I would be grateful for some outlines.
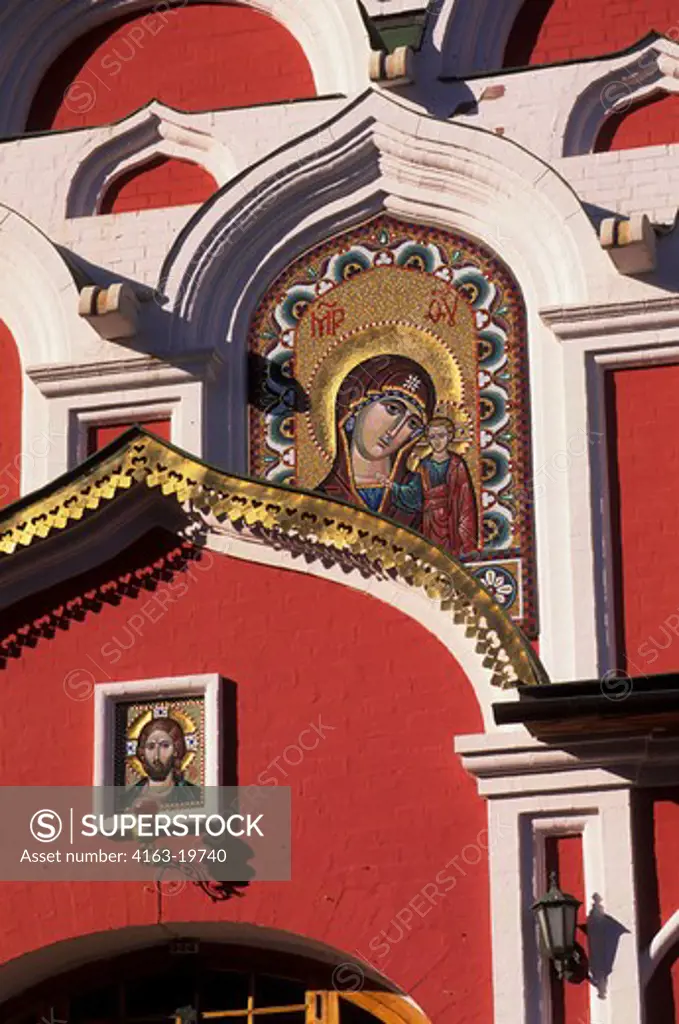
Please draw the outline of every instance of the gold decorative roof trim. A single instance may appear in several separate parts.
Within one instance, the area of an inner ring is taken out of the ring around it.
[[[476,651],[492,674],[492,684],[501,688],[549,681],[526,638],[474,577],[462,565],[418,535],[370,513],[321,496],[230,475],[203,464],[140,428],[133,428],[83,467],[80,476],[57,479],[47,494],[41,492],[34,501],[10,507],[0,517],[0,569],[4,559],[74,523],[136,485],[156,489],[165,497],[173,497],[180,503],[190,502],[198,512],[280,538],[289,537],[340,558],[347,556],[370,567],[372,573],[399,578],[414,587],[421,588],[475,640]]]

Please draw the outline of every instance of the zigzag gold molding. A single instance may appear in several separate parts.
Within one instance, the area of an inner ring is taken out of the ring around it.
[[[198,513],[264,534],[271,543],[293,540],[313,548],[317,557],[348,558],[376,574],[394,577],[423,590],[472,638],[495,687],[507,688],[518,684],[542,684],[549,680],[525,637],[476,579],[463,566],[418,535],[370,513],[313,494],[228,475],[203,464],[137,427],[120,438],[110,455],[105,452],[82,467],[82,474],[63,483],[57,480],[48,494],[8,508],[0,520],[0,572],[4,559],[64,528],[136,486],[158,489],[163,496],[191,506]]]

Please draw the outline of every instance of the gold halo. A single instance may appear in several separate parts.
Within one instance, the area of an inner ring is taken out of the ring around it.
[[[153,712],[149,709],[138,716],[134,721],[127,731],[126,737],[130,740],[137,740],[143,729],[150,721],[154,720]],[[181,727],[184,734],[192,734],[196,732],[197,727],[192,718],[183,712],[170,707],[167,717],[173,719]]]
[[[153,719],[153,712],[149,709],[138,716],[129,728],[127,732],[127,739],[137,741],[145,725]]]
[[[410,324],[396,322],[374,325],[349,334],[339,340],[312,373],[309,385],[306,389],[311,399],[311,410],[305,414],[313,439],[330,461],[334,461],[336,438],[334,418],[337,395],[341,385],[349,372],[368,358],[383,355],[403,355],[422,365],[433,381],[437,400],[458,404],[462,401],[464,388],[461,370],[457,361],[435,334]]]

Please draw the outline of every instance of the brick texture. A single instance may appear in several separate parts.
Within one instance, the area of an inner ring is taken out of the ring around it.
[[[214,905],[193,886],[165,898],[160,909],[141,883],[108,887],[85,884],[36,886],[0,884],[0,960],[75,935],[145,920],[254,922],[312,938],[356,956],[356,950],[410,992],[436,1023],[486,1024],[492,1018],[486,815],[484,803],[453,750],[452,736],[483,729],[473,690],[458,663],[430,632],[398,611],[369,596],[323,579],[206,552],[174,576],[160,565],[154,590],[129,585],[177,541],[159,533],[147,535],[114,562],[50,592],[2,620],[7,628],[39,615],[115,578],[125,580],[124,593],[86,606],[92,609],[7,661],[2,675],[5,719],[25,725],[6,731],[3,741],[3,784],[89,785],[92,777],[94,708],[86,686],[108,681],[218,672],[230,682],[238,742],[229,746],[240,784],[290,785],[293,811],[292,882],[252,884],[242,898]],[[25,756],[26,744],[38,733],[49,760]],[[313,732],[300,735],[320,720],[324,731],[316,745]]]
[[[679,12],[666,0],[648,0],[644,4],[634,0],[618,0],[614,3],[593,3],[589,0],[527,0],[517,18],[509,38],[505,54],[505,67],[515,67],[544,64],[604,55],[629,47],[654,30],[679,40]],[[678,113],[679,97],[672,96],[653,99],[621,114],[609,118],[603,127],[596,145],[596,151],[621,150],[675,142],[679,139]],[[625,89],[623,75],[615,97],[624,97]]]
[[[601,129],[595,147],[596,152],[631,149],[649,146],[671,144],[679,140],[679,96],[674,94],[653,99],[627,112],[609,117]]]
[[[610,3],[602,0],[526,0],[509,38],[505,56],[505,66],[511,67],[540,64],[599,56],[629,47],[654,30],[675,39],[679,38],[679,12],[675,4],[667,0],[614,0]]]
[[[64,52],[48,72],[35,97],[28,119],[28,129],[34,131],[92,126],[115,122],[155,98],[183,112],[246,106],[315,96],[312,72],[300,46],[285,28],[269,17],[242,6],[197,4],[168,11],[158,11],[109,23],[80,38]]]
[[[104,198],[100,210],[102,214],[128,212],[138,210],[204,203],[216,190],[218,186],[211,175],[199,166],[188,161],[160,157],[123,175],[113,184]]]

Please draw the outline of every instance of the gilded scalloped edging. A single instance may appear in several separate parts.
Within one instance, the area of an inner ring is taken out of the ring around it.
[[[278,534],[369,564],[373,572],[396,576],[414,587],[424,589],[472,638],[485,666],[492,671],[492,684],[505,689],[518,683],[537,684],[549,682],[543,669],[523,635],[477,580],[458,563],[418,535],[371,514],[315,495],[281,488],[257,481],[236,478],[203,465],[139,430],[138,436],[82,477],[54,489],[51,494],[9,515],[0,526],[0,555],[7,556],[79,520],[134,485],[144,483],[183,504],[190,500],[198,510],[229,522]]]

